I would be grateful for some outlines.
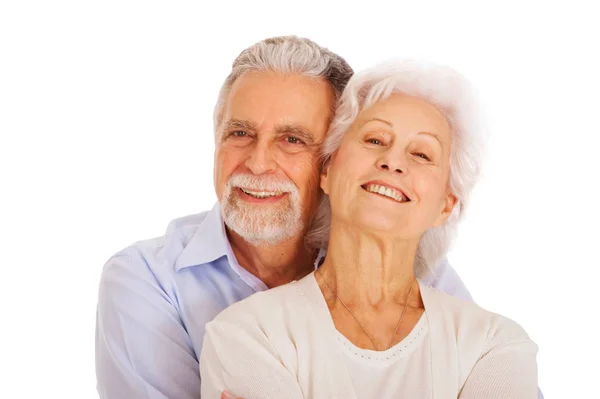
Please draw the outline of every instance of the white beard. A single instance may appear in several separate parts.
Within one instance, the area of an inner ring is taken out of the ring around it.
[[[226,185],[220,204],[224,221],[227,226],[251,244],[256,246],[263,245],[275,245],[293,237],[301,231],[303,227],[301,218],[302,214],[299,191],[292,182],[279,180],[269,177],[261,177],[239,174],[231,176]],[[240,199],[233,191],[240,187],[254,191],[287,192],[288,196],[277,203],[264,205],[247,203]]]

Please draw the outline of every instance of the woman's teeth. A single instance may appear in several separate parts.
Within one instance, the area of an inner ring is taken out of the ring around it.
[[[374,184],[370,184],[363,187],[367,190],[367,191],[385,196],[393,199],[399,202],[408,202],[408,198],[407,198],[400,192],[394,189],[380,185]]]

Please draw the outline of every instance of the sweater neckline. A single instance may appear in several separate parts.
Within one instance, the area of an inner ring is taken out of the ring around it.
[[[354,344],[340,332],[336,328],[327,304],[316,279],[315,272],[312,272],[303,279],[308,284],[307,293],[314,306],[318,307],[322,325],[326,327],[336,338],[346,350],[358,357],[368,360],[394,360],[409,352],[409,349],[417,345],[429,331],[427,314],[427,307],[409,334],[396,344],[387,350],[382,351],[378,351],[360,348]],[[424,291],[428,288],[417,279],[420,288],[421,296],[425,295]]]
[[[408,335],[399,342],[388,349],[381,351],[360,348],[353,343],[345,336],[334,327],[336,337],[346,353],[357,360],[362,361],[369,361],[382,362],[395,361],[410,354],[424,339],[428,331],[427,318],[423,312],[418,321]]]

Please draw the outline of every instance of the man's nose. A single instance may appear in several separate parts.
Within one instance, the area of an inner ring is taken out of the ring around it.
[[[258,140],[252,149],[246,161],[245,165],[252,173],[257,175],[270,172],[276,169],[276,164],[271,143]]]

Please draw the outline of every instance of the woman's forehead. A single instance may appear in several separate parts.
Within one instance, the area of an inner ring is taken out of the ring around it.
[[[436,137],[442,141],[450,138],[451,128],[447,119],[443,113],[434,105],[420,98],[399,94],[394,94],[389,97],[376,103],[362,111],[358,116],[354,123],[354,129],[358,130],[385,129],[398,134],[421,133],[427,133]]]

